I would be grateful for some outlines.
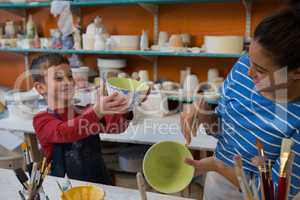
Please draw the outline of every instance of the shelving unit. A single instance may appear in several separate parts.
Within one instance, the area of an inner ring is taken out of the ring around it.
[[[244,4],[246,12],[246,20],[245,35],[246,39],[249,39],[251,28],[251,10],[252,0],[97,0],[71,0],[70,3],[72,7],[76,10],[76,14],[80,16],[80,8],[83,7],[95,6],[108,5],[121,5],[134,4],[139,5],[153,15],[153,28],[154,44],[157,44],[159,29],[159,4],[198,3],[222,3],[241,2]],[[238,58],[243,54],[220,54],[200,53],[178,52],[170,52],[148,51],[101,51],[79,50],[71,50],[49,49],[30,49],[8,48],[2,48],[0,52],[6,52],[23,53],[25,57],[24,59],[25,63],[25,70],[29,69],[29,53],[40,52],[58,53],[69,54],[77,54],[86,55],[90,54],[97,55],[128,55],[148,57],[153,64],[153,70],[154,74],[153,79],[157,81],[158,75],[158,57],[166,56],[171,57],[171,56],[184,57],[192,57],[223,58]],[[18,15],[26,16],[26,9],[46,7],[50,7],[51,3],[50,1],[48,2],[17,3],[0,3],[0,9],[6,9]]]

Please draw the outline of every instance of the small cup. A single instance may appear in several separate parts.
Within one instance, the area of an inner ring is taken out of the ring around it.
[[[138,73],[138,75],[140,79],[140,81],[147,82],[149,81],[149,74],[147,70],[140,70]]]
[[[82,37],[83,45],[83,49],[86,50],[94,50],[95,39],[94,35],[88,34],[83,34]]]
[[[190,92],[196,92],[194,91],[198,88],[199,84],[199,81],[197,76],[192,74],[189,75],[188,74],[185,80],[184,86],[184,90]]]
[[[171,36],[169,42],[170,49],[171,48],[179,48],[183,47],[183,42],[181,36],[182,35],[175,34]]]
[[[210,68],[208,71],[208,82],[212,82],[217,78],[219,77],[219,73],[218,69],[214,68]]]
[[[182,35],[181,33],[181,38],[184,46],[187,47],[191,44],[191,35],[187,33],[183,33]]]
[[[40,38],[41,48],[47,48],[45,49],[51,48],[51,39],[47,38]]]
[[[168,43],[169,38],[169,34],[166,32],[160,32],[159,34],[158,45],[161,47],[165,45],[167,43]]]

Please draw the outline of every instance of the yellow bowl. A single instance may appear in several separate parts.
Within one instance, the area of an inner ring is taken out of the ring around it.
[[[105,194],[104,190],[101,188],[93,186],[77,186],[79,187],[74,187],[61,194],[61,200],[104,200]]]

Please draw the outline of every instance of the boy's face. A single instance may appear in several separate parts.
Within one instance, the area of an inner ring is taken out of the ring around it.
[[[53,66],[44,71],[44,78],[45,82],[43,83],[37,83],[36,87],[39,93],[46,97],[48,102],[52,102],[52,104],[57,105],[65,105],[69,104],[72,100],[74,95],[74,88],[75,84],[73,80],[72,73],[69,65],[67,64],[59,64],[61,65]]]

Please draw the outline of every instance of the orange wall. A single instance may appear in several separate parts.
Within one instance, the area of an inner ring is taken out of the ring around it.
[[[211,34],[216,35],[243,35],[245,27],[245,13],[242,3],[209,3],[205,4],[192,4],[160,5],[159,30],[171,33],[190,33],[193,37],[194,44],[200,46],[203,40],[203,36]],[[140,34],[143,29],[149,30],[151,41],[153,38],[153,18],[151,14],[140,7],[136,5],[124,5],[120,6],[105,6],[82,8],[82,23],[84,27],[93,20],[94,17],[98,15],[102,17],[105,25],[111,34]],[[197,74],[201,80],[205,80],[208,68],[216,66],[224,77],[236,59],[189,58],[175,57],[159,57],[159,78],[173,80],[179,80],[179,70],[188,67],[192,67],[192,72]],[[16,78],[24,69],[24,59],[21,54],[9,53],[4,53],[0,52],[0,74],[2,74],[0,81],[0,85],[12,86]],[[49,9],[45,8],[39,9],[32,9],[27,12],[34,15],[34,20],[38,25],[41,33],[46,36],[49,36],[49,28],[56,28],[56,19],[49,14]],[[253,17],[252,28],[265,16],[271,13],[280,6],[275,0],[263,0],[265,1],[255,3],[252,13]],[[128,66],[126,71],[131,72],[140,69],[145,69],[149,70],[152,76],[152,66],[150,62],[143,57],[129,56],[122,56],[128,59]],[[20,20],[21,18],[7,11],[0,10],[0,24],[11,19]],[[85,56],[84,60],[87,65],[96,69],[96,58],[101,56]],[[113,58],[119,56],[109,56]]]

